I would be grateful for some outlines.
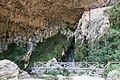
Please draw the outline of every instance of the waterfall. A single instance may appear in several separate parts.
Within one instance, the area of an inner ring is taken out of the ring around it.
[[[74,55],[75,49],[74,51],[75,47],[75,37],[73,36],[71,43],[67,50],[65,50],[62,60],[62,61],[69,62],[74,62]]]

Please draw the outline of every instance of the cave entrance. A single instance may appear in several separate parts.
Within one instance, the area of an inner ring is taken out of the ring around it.
[[[75,48],[75,37],[73,35],[70,46],[68,47],[69,48],[64,50],[64,55],[62,57],[62,61],[65,62],[74,62],[74,58]]]

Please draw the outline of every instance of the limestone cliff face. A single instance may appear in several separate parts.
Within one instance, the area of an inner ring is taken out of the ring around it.
[[[67,22],[74,23],[80,19],[82,12],[83,14],[84,9],[86,9],[98,7],[102,5],[104,5],[108,3],[109,3],[110,0],[1,0],[0,3],[0,12],[2,16],[7,16],[8,19],[10,19],[10,21],[19,22],[33,26],[39,27],[41,26],[50,26],[47,22],[48,19],[49,21],[51,17],[53,17],[61,19]],[[42,28],[44,27],[40,27]]]
[[[77,40],[81,39],[84,40],[86,39],[87,40],[90,42],[94,42],[97,38],[100,38],[103,34],[104,36],[104,32],[105,34],[110,26],[109,16],[106,12],[105,14],[105,10],[109,9],[110,8],[112,7],[103,7],[105,8],[101,8],[93,9],[89,11],[85,11],[82,16],[80,20],[79,21],[78,27],[77,28],[74,34],[75,34],[76,40],[77,43]]]
[[[30,44],[29,42],[36,43],[43,40],[56,34],[61,30],[64,35],[68,35],[69,36],[72,34],[70,30],[68,33],[63,29],[68,26],[69,23],[69,26],[75,28],[75,26],[78,22],[78,21],[81,17],[84,11],[89,9],[103,6],[107,5],[111,0],[0,0],[0,52],[5,50],[7,49],[7,45],[14,42],[15,43],[19,44],[17,45],[25,44],[32,46],[36,45],[35,44],[31,45]]]

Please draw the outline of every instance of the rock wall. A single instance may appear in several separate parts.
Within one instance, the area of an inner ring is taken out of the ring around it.
[[[105,14],[105,10],[109,9],[110,8],[112,7],[103,7],[105,8],[101,8],[93,9],[89,11],[85,11],[82,16],[80,20],[79,21],[78,27],[77,28],[74,34],[76,38],[75,37],[76,41],[81,39],[82,41],[82,43],[85,39],[89,41],[90,42],[94,42],[94,40],[95,40],[103,35],[105,34],[103,33],[107,33],[106,32],[110,26],[109,17],[109,16],[106,12]]]
[[[29,42],[36,43],[40,41],[42,42],[43,40],[56,34],[57,34],[60,28],[60,26],[56,26],[43,30],[42,30],[38,27],[39,28],[24,25],[21,23],[13,23],[15,22],[11,23],[13,22],[9,23],[11,22],[8,23],[4,22],[6,23],[1,23],[0,28],[1,28],[0,31],[1,29],[0,34],[1,32],[0,39],[1,44],[0,47],[0,51],[6,50],[7,48],[7,44],[11,43],[15,43],[19,45],[23,44],[27,44],[29,48]],[[3,21],[3,18],[2,19]]]
[[[82,39],[82,41],[83,43],[85,38],[86,39],[90,41],[94,41],[99,35],[99,37],[103,34],[106,27],[109,27],[109,21],[107,16],[104,16],[104,9],[94,9],[94,8],[103,7],[115,2],[117,0],[1,0],[0,3],[0,53],[2,52],[8,48],[8,44],[13,43],[15,43],[20,46],[24,46],[28,48],[27,51],[23,57],[22,60],[27,63],[26,66],[28,65],[30,58],[31,54],[35,47],[38,42],[42,42],[48,38],[53,36],[57,34],[59,32],[62,34],[67,36],[67,40],[69,41],[69,39],[71,36],[75,36],[77,42],[77,39]],[[95,10],[87,11],[91,9],[93,9]],[[99,10],[99,14],[98,12]]]
[[[84,11],[89,9],[91,8],[95,8],[106,5],[111,1],[116,1],[114,0],[74,0],[1,0],[0,3],[0,52],[1,52],[8,49],[7,48],[8,44],[13,43],[20,45],[26,44],[28,47],[28,51],[29,49],[29,47],[32,46],[32,45],[28,43],[33,43],[33,47],[37,42],[42,41],[47,38],[52,36],[58,33],[61,29],[63,30],[62,33],[66,35],[67,34],[69,39],[69,37],[72,33],[70,31],[66,32],[64,29],[68,24],[73,25],[72,28],[75,28],[75,24],[76,26],[78,22],[82,15]]]

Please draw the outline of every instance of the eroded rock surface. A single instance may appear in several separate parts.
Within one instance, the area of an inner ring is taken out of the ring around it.
[[[111,3],[113,3],[118,0],[1,0],[0,3],[0,53],[7,49],[8,48],[8,44],[15,43],[18,45],[23,46],[28,48],[26,53],[25,54],[22,59],[22,62],[25,62],[25,68],[28,66],[31,54],[35,47],[37,42],[42,42],[46,39],[53,36],[59,32],[62,34],[67,36],[68,40],[69,40],[70,37],[74,35],[74,30],[76,29],[75,35],[76,37],[76,39],[80,39],[85,40],[83,39],[85,35],[87,39],[88,39],[92,41],[99,35],[103,34],[104,32],[105,25],[110,25],[108,24],[107,23],[108,19],[103,15],[101,15],[104,10],[100,9],[101,14],[100,12],[96,15],[92,13],[97,13],[97,11],[93,10],[90,11],[92,15],[90,16],[96,16],[99,14],[100,14],[100,19],[96,18],[96,20],[94,20],[94,17],[92,17],[93,20],[89,23],[92,25],[87,25],[88,23],[88,19],[90,19],[89,15],[89,11],[87,11],[84,13],[85,10],[88,10],[92,9],[109,5]],[[78,22],[81,23],[84,25],[80,26],[80,25],[77,27],[78,23]],[[82,38],[80,37],[79,32],[80,34],[82,30]],[[97,26],[97,24],[100,20],[99,26]],[[79,22],[79,20],[79,19],[82,21]],[[83,17],[82,15],[83,13]],[[72,31],[71,29],[72,27]]]
[[[51,15],[53,17],[60,18],[65,21],[72,23],[75,23],[80,18],[81,14],[82,13],[84,9],[92,8],[93,6],[98,7],[102,5],[108,4],[111,1],[116,1],[114,0],[83,0],[85,1],[81,0],[1,0],[0,3],[0,13],[5,16],[8,16],[11,22],[12,21],[19,22],[23,22],[23,23],[38,27],[41,26],[41,28],[43,28],[42,26],[46,25],[49,26],[51,25],[47,24],[44,24],[44,20],[45,22],[50,19]]]
[[[0,3],[0,52],[1,52],[8,49],[7,48],[8,44],[13,43],[17,43],[15,44],[21,45],[26,44],[29,48],[29,42],[31,42],[35,44],[36,43],[54,35],[58,33],[58,31],[59,31],[67,26],[68,26],[68,24],[74,28],[78,21],[81,17],[84,11],[90,9],[99,7],[107,5],[109,3],[111,3],[111,1],[117,1],[115,0],[1,0]],[[68,32],[63,34],[67,34],[68,36]],[[63,32],[65,32],[64,30]]]
[[[0,78],[11,79],[16,79],[14,80],[22,79],[31,78],[29,74],[25,71],[21,70],[20,69],[16,64],[8,60],[1,60],[0,63]]]
[[[106,32],[110,26],[109,17],[109,15],[105,13],[105,10],[109,9],[107,8],[112,8],[110,7],[103,7],[105,8],[100,8],[89,10],[91,11],[85,11],[82,16],[82,17],[79,21],[78,27],[77,28],[75,32],[75,34],[74,32],[76,39],[75,37],[76,41],[80,39],[84,41],[85,39],[91,42],[92,42],[103,35],[105,34],[103,33],[107,33]]]

